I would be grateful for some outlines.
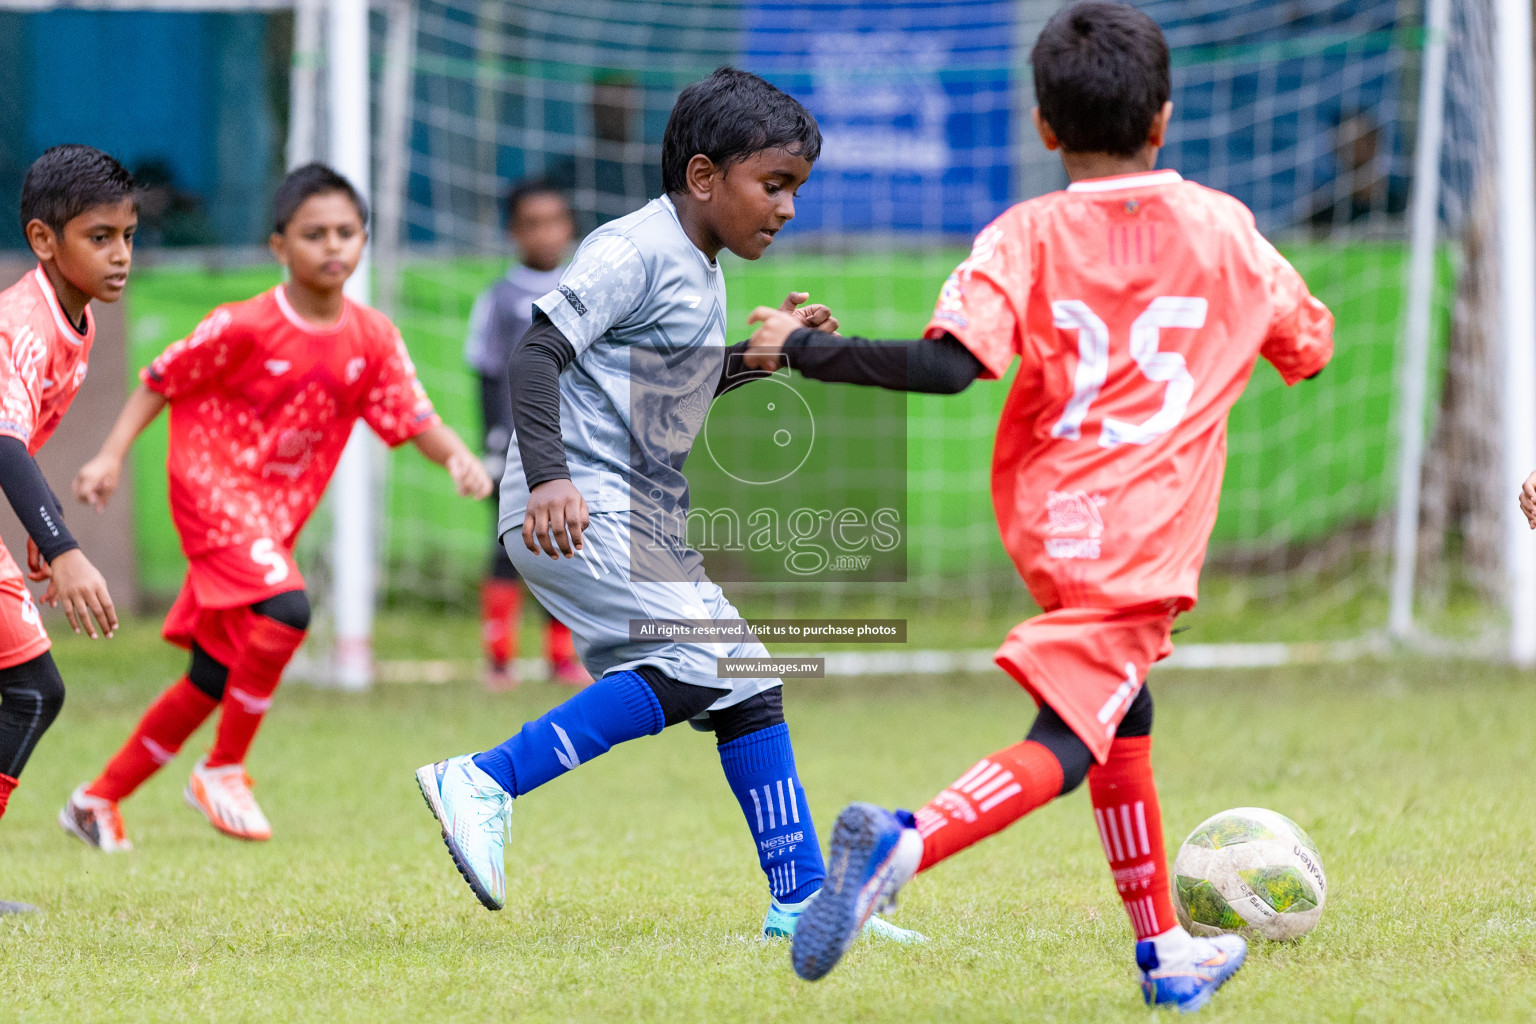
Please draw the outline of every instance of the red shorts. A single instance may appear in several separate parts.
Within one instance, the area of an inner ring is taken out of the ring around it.
[[[37,605],[21,578],[0,578],[0,670],[30,661],[51,649],[51,641],[42,622]]]
[[[1051,707],[1086,745],[1098,762],[1103,763],[1120,722],[1146,678],[1150,666],[1172,653],[1171,632],[1178,608],[1173,601],[1129,609],[1064,608],[1032,618],[1014,628],[995,655],[996,662],[1009,673],[1039,702]]]
[[[187,578],[165,621],[162,633],[167,641],[187,649],[194,642],[222,665],[232,665],[248,631],[249,605],[285,592],[304,589],[305,583],[288,549],[264,538],[249,546],[219,549],[190,559]]]

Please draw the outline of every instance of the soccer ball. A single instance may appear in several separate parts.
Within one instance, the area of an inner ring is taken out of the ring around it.
[[[1194,934],[1207,936],[1233,931],[1274,940],[1296,939],[1315,928],[1326,901],[1327,883],[1318,849],[1304,830],[1286,816],[1263,808],[1238,808],[1216,814],[1199,825],[1182,844],[1174,864],[1177,911],[1182,924]]]

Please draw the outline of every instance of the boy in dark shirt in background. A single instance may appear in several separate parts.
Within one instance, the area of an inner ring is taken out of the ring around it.
[[[564,193],[548,182],[530,179],[515,186],[507,198],[507,231],[517,249],[518,260],[503,277],[480,294],[473,307],[464,359],[478,373],[484,429],[483,448],[486,470],[499,486],[512,433],[509,360],[512,350],[530,326],[534,301],[557,286],[574,238],[575,222]],[[519,682],[516,666],[522,602],[519,574],[494,535],[489,571],[481,586],[482,643],[486,659],[485,684],[492,691],[512,690]],[[591,680],[575,655],[570,629],[551,617],[546,630],[546,656],[551,680],[566,685],[584,685]]]

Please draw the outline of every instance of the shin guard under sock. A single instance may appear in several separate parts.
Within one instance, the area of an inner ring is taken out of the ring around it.
[[[1173,907],[1160,810],[1150,762],[1150,737],[1118,737],[1112,743],[1106,763],[1090,768],[1088,779],[1093,812],[1103,847],[1138,941],[1162,934],[1178,923]]]
[[[487,579],[481,585],[481,618],[482,640],[485,657],[492,666],[504,668],[517,657],[522,599],[521,585],[513,580]]]
[[[825,869],[814,824],[798,774],[787,724],[780,723],[736,738],[717,747],[725,776],[743,811],[755,840],[761,867],[767,877],[771,896],[781,903],[798,903],[821,889],[825,876]]]
[[[602,754],[619,743],[660,732],[665,725],[661,705],[645,680],[636,672],[624,671],[607,675],[522,728],[499,746],[473,756],[474,763],[513,796],[519,796]]]
[[[219,704],[184,677],[166,690],[148,709],[124,745],[108,763],[101,774],[86,790],[89,795],[116,802],[126,798],[162,766],[174,758],[188,737],[202,724]]]
[[[997,832],[1061,794],[1064,770],[1055,755],[1041,743],[1027,740],[990,755],[980,761],[916,813],[917,827],[924,840],[924,852],[918,871],[925,870],[957,852]]]
[[[288,663],[303,642],[305,631],[259,614],[252,614],[246,640],[230,668],[221,703],[221,713],[215,741],[205,761],[209,768],[243,763]]]

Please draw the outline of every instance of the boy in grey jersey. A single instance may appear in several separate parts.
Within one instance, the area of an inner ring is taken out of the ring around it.
[[[689,497],[682,466],[726,375],[725,287],[716,257],[722,249],[757,260],[794,213],[794,193],[809,175],[822,142],[813,117],[796,101],[756,76],[725,67],[682,91],[669,119],[663,143],[664,196],[589,235],[555,289],[538,300],[533,324],[516,349],[512,401],[516,430],[503,479],[500,529],[510,557],[545,607],[572,627],[578,653],[597,682],[492,749],[422,767],[417,779],[460,871],[485,907],[499,910],[505,899],[503,844],[513,800],[616,745],[685,720],[715,732],[722,767],[748,821],[772,895],[764,935],[791,935],[802,908],[822,887],[825,869],[783,716],[779,679],[717,678],[717,658],[767,655],[756,641],[711,644],[632,637],[633,619],[740,619],[683,538],[631,525],[683,521]],[[828,310],[814,306],[795,312],[805,325],[836,330]],[[871,929],[894,938],[919,938],[875,918]],[[781,308],[793,312],[807,296],[792,292]]]
[[[494,481],[501,481],[513,428],[510,385],[511,351],[531,325],[535,301],[558,285],[575,233],[574,219],[564,194],[547,182],[529,179],[512,188],[506,200],[507,229],[519,257],[509,272],[479,295],[472,309],[464,356],[479,378],[486,469]],[[500,543],[497,529],[487,575],[481,586],[481,633],[485,665],[484,682],[490,691],[513,689],[519,682],[516,664],[523,597],[518,574]],[[592,681],[575,656],[570,630],[556,618],[547,620],[545,651],[551,681],[568,685],[584,685]]]

